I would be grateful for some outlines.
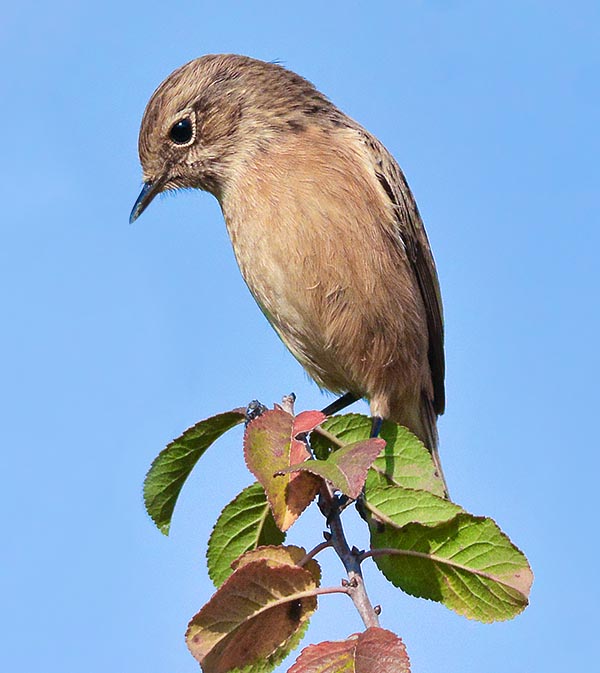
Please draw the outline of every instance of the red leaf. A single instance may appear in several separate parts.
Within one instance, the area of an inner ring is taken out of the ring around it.
[[[302,441],[292,439],[294,418],[282,409],[268,410],[248,425],[244,439],[244,453],[247,466],[264,488],[275,520],[279,528],[283,531],[287,530],[314,498],[319,489],[320,481],[317,476],[307,473],[298,473],[275,476],[275,472],[282,472],[292,464],[306,460],[311,457]]]
[[[293,473],[297,471],[308,472],[326,479],[332,483],[335,488],[352,498],[357,498],[360,494],[366,479],[368,469],[385,447],[385,441],[381,439],[368,439],[345,446],[331,454],[327,460],[307,460],[300,464],[295,464],[285,470],[280,470],[281,474]]]
[[[306,411],[302,412],[295,417],[293,425],[292,435],[295,439],[299,434],[311,432],[327,418],[322,412],[314,410],[312,411]]]
[[[331,641],[309,646],[302,651],[295,664],[289,669],[288,673],[337,673],[342,670],[346,673],[410,673],[410,662],[404,645],[401,639],[393,633],[378,627],[370,627],[364,633],[355,634],[344,641]]]

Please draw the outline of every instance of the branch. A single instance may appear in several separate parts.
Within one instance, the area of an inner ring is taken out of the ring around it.
[[[361,555],[356,548],[350,549],[346,540],[342,525],[339,508],[330,483],[324,480],[319,499],[319,507],[322,513],[326,516],[331,535],[330,542],[346,569],[348,580],[346,585],[347,591],[362,619],[366,628],[373,626],[379,626],[378,610],[372,606],[367,594],[360,566],[361,560]]]

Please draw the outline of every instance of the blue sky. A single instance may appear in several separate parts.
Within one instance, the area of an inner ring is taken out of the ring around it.
[[[585,670],[596,656],[598,587],[595,579],[598,452],[594,418],[598,408],[598,244],[600,13],[599,3],[516,0],[494,3],[455,0],[380,2],[172,2],[25,2],[4,6],[0,23],[3,243],[0,249],[0,276],[3,328],[0,333],[0,404],[5,522],[1,545],[2,667],[6,671],[187,673],[198,669],[182,641],[187,621],[212,594],[203,559],[211,526],[221,508],[252,478],[242,464],[239,432],[222,440],[206,456],[184,490],[168,540],[154,529],[142,508],[141,487],[145,471],[160,448],[194,421],[258,398],[269,404],[293,389],[300,408],[321,407],[325,400],[267,325],[240,278],[216,201],[207,194],[185,193],[157,200],[133,227],[126,221],[141,184],[136,142],[143,109],[152,91],[175,67],[206,52],[236,52],[279,61],[308,78],[385,143],[404,168],[423,215],[438,264],[445,305],[447,333],[447,412],[440,423],[442,459],[454,499],[472,512],[492,516],[530,558],[536,577],[529,609],[513,622],[491,625],[472,623],[437,605],[399,594],[367,567],[370,596],[383,606],[382,623],[404,638],[416,672],[480,673]],[[324,597],[308,636],[314,640],[342,638],[362,626],[343,597]],[[290,536],[295,542],[320,538],[320,519],[312,513]],[[330,556],[323,557],[330,583],[338,582],[343,571]],[[364,533],[350,525],[351,541],[364,545]]]

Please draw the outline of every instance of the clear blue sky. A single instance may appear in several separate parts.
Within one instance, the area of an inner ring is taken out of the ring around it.
[[[187,193],[156,201],[133,227],[126,221],[141,184],[136,143],[140,119],[150,93],[175,67],[206,52],[237,52],[280,61],[313,81],[341,107],[382,139],[404,168],[424,216],[439,268],[447,321],[447,412],[441,422],[441,454],[454,498],[472,512],[493,516],[530,558],[536,576],[530,608],[515,621],[489,626],[467,621],[436,604],[403,596],[367,569],[371,598],[383,606],[382,623],[404,637],[416,673],[527,673],[589,670],[597,656],[598,600],[596,531],[598,462],[598,247],[600,7],[596,1],[510,0],[499,3],[469,1],[325,2],[28,2],[6,4],[0,23],[2,174],[0,425],[5,520],[0,551],[3,641],[0,668],[13,673],[48,672],[184,673],[198,670],[182,639],[188,620],[212,594],[203,561],[207,537],[218,512],[251,478],[242,464],[239,432],[223,440],[208,453],[184,490],[168,540],[154,529],[142,508],[141,487],[146,468],[163,445],[196,420],[258,398],[268,404],[295,390],[301,408],[321,407],[324,400],[268,326],[239,277],[216,200],[208,195]],[[312,640],[341,638],[361,627],[358,618],[342,597],[324,597],[309,634]],[[314,515],[290,539],[318,539],[321,523]],[[335,584],[343,574],[331,556],[324,557],[328,581]]]

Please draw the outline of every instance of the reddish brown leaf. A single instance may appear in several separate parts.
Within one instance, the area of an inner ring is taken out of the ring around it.
[[[287,530],[314,498],[319,489],[320,481],[315,475],[307,473],[286,474],[282,476],[275,476],[275,472],[282,472],[292,464],[301,462],[311,457],[302,441],[291,439],[294,428],[294,418],[281,408],[267,411],[248,425],[244,439],[244,453],[247,466],[263,487],[277,525],[283,531]]]
[[[251,562],[260,560],[264,560],[271,565],[298,565],[306,556],[306,549],[293,545],[265,545],[249,551],[238,557],[232,564],[232,568],[236,570]],[[312,574],[317,586],[319,586],[321,577],[321,571],[318,563],[315,559],[311,559],[301,566],[307,570]]]
[[[289,669],[288,673],[358,673],[410,673],[410,664],[404,644],[400,638],[391,632],[381,628],[372,627],[361,633],[355,634],[344,641],[331,641],[309,646],[302,651],[295,664]]]
[[[385,447],[385,441],[381,439],[368,439],[348,445],[332,453],[327,460],[307,460],[300,464],[295,464],[279,473],[285,474],[297,471],[305,471],[324,478],[331,482],[335,488],[352,498],[357,498],[361,493],[369,468]]]
[[[249,563],[235,571],[217,591],[210,600],[190,622],[186,635],[186,641],[192,654],[200,663],[205,673],[222,673],[261,662],[268,664],[278,663],[296,643],[297,635],[317,606],[316,591],[317,587],[313,575],[308,570],[292,565],[270,565],[265,559]]]
[[[346,641],[327,641],[306,647],[300,654],[293,666],[289,669],[287,673],[354,673],[356,669],[354,665],[353,654],[356,643],[356,636],[352,636]]]
[[[393,633],[385,629],[371,627],[358,636],[358,644],[355,655],[356,673],[410,673],[410,662],[404,645],[401,639]]]
[[[311,411],[304,411],[297,415],[294,419],[292,435],[295,439],[299,434],[311,432],[328,417],[320,411],[313,410]]]

